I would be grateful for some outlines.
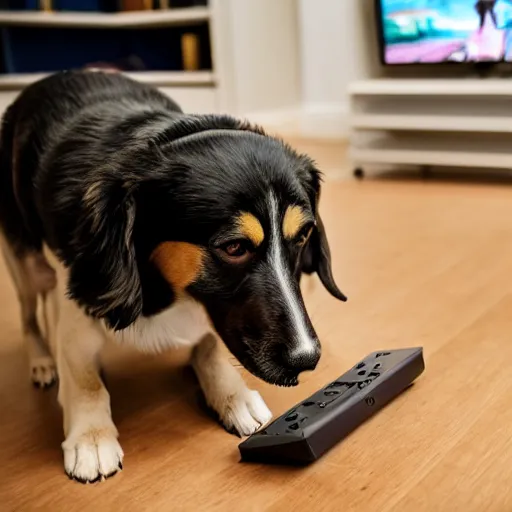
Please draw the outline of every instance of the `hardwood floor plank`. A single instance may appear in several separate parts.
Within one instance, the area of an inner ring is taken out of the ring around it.
[[[405,490],[403,497],[397,502],[388,505],[387,510],[395,512],[415,511],[450,510],[454,512],[500,512],[512,510],[511,474],[510,465],[512,458],[512,409],[510,405],[512,394],[512,385],[506,380],[508,384],[502,391],[496,390],[489,403],[481,412],[476,414],[477,420],[470,429],[446,454],[431,470],[426,476],[411,489]]]
[[[414,386],[359,429],[315,465],[307,469],[268,510],[277,511],[287,507],[294,510],[306,510],[314,505],[317,510],[327,510],[335,504],[345,511],[395,510],[389,505],[397,493],[405,492],[423,475],[439,464],[447,452],[463,439],[493,403],[497,394],[504,393],[512,383],[509,367],[502,362],[512,359],[510,336],[512,329],[512,296],[509,295],[438,351],[427,358],[425,373]],[[454,482],[465,478],[464,472],[448,475],[454,480],[450,499],[453,504],[459,503]],[[508,442],[510,429],[501,430]],[[446,510],[430,506],[422,510]],[[497,435],[497,431],[488,431],[487,436]],[[314,497],[305,501],[304,496]],[[510,472],[502,465],[502,471]],[[472,456],[474,464],[478,459]]]

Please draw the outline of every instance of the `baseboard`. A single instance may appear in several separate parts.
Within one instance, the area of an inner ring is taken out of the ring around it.
[[[286,134],[296,134],[299,127],[300,115],[301,107],[296,107],[294,108],[278,109],[267,111],[261,111],[249,113],[244,116],[247,120],[262,127],[267,131],[271,133]]]
[[[335,103],[327,104],[313,104],[284,109],[278,109],[270,111],[249,113],[245,117],[250,121],[260,125],[270,132],[291,136],[312,139],[346,139],[348,135],[348,105]]]
[[[335,103],[328,104],[318,104],[306,105],[301,109],[300,122],[300,131],[305,137],[318,138],[348,138],[348,122],[349,110],[347,105]]]

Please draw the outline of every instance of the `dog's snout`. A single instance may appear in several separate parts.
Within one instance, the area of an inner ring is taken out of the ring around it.
[[[294,370],[298,372],[307,371],[311,371],[315,369],[320,358],[321,352],[320,347],[318,343],[312,343],[311,345],[305,348],[297,347],[285,347],[283,353],[283,357],[286,367]]]

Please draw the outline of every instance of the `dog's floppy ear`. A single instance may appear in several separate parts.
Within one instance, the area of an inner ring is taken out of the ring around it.
[[[133,240],[133,231],[135,219],[135,202],[129,191],[119,183],[94,183],[86,192],[84,196],[83,222],[76,227],[74,241],[76,258],[70,263],[70,275],[68,285],[68,292],[91,316],[104,320],[110,328],[118,330],[128,327],[140,315],[142,308],[142,293]]]
[[[302,272],[308,274],[317,273],[321,281],[330,294],[342,301],[346,301],[347,297],[341,292],[336,283],[332,273],[331,256],[330,249],[325,230],[324,225],[318,210],[318,206],[320,193],[320,173],[316,168],[311,167],[309,173],[309,179],[306,185],[312,206],[315,213],[316,224],[306,245],[303,250],[301,263],[302,267]]]

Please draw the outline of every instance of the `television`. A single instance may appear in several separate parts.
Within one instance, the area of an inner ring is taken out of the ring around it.
[[[512,0],[375,0],[377,5],[377,14],[382,62],[389,66],[420,64],[460,63],[489,63],[512,62]]]

